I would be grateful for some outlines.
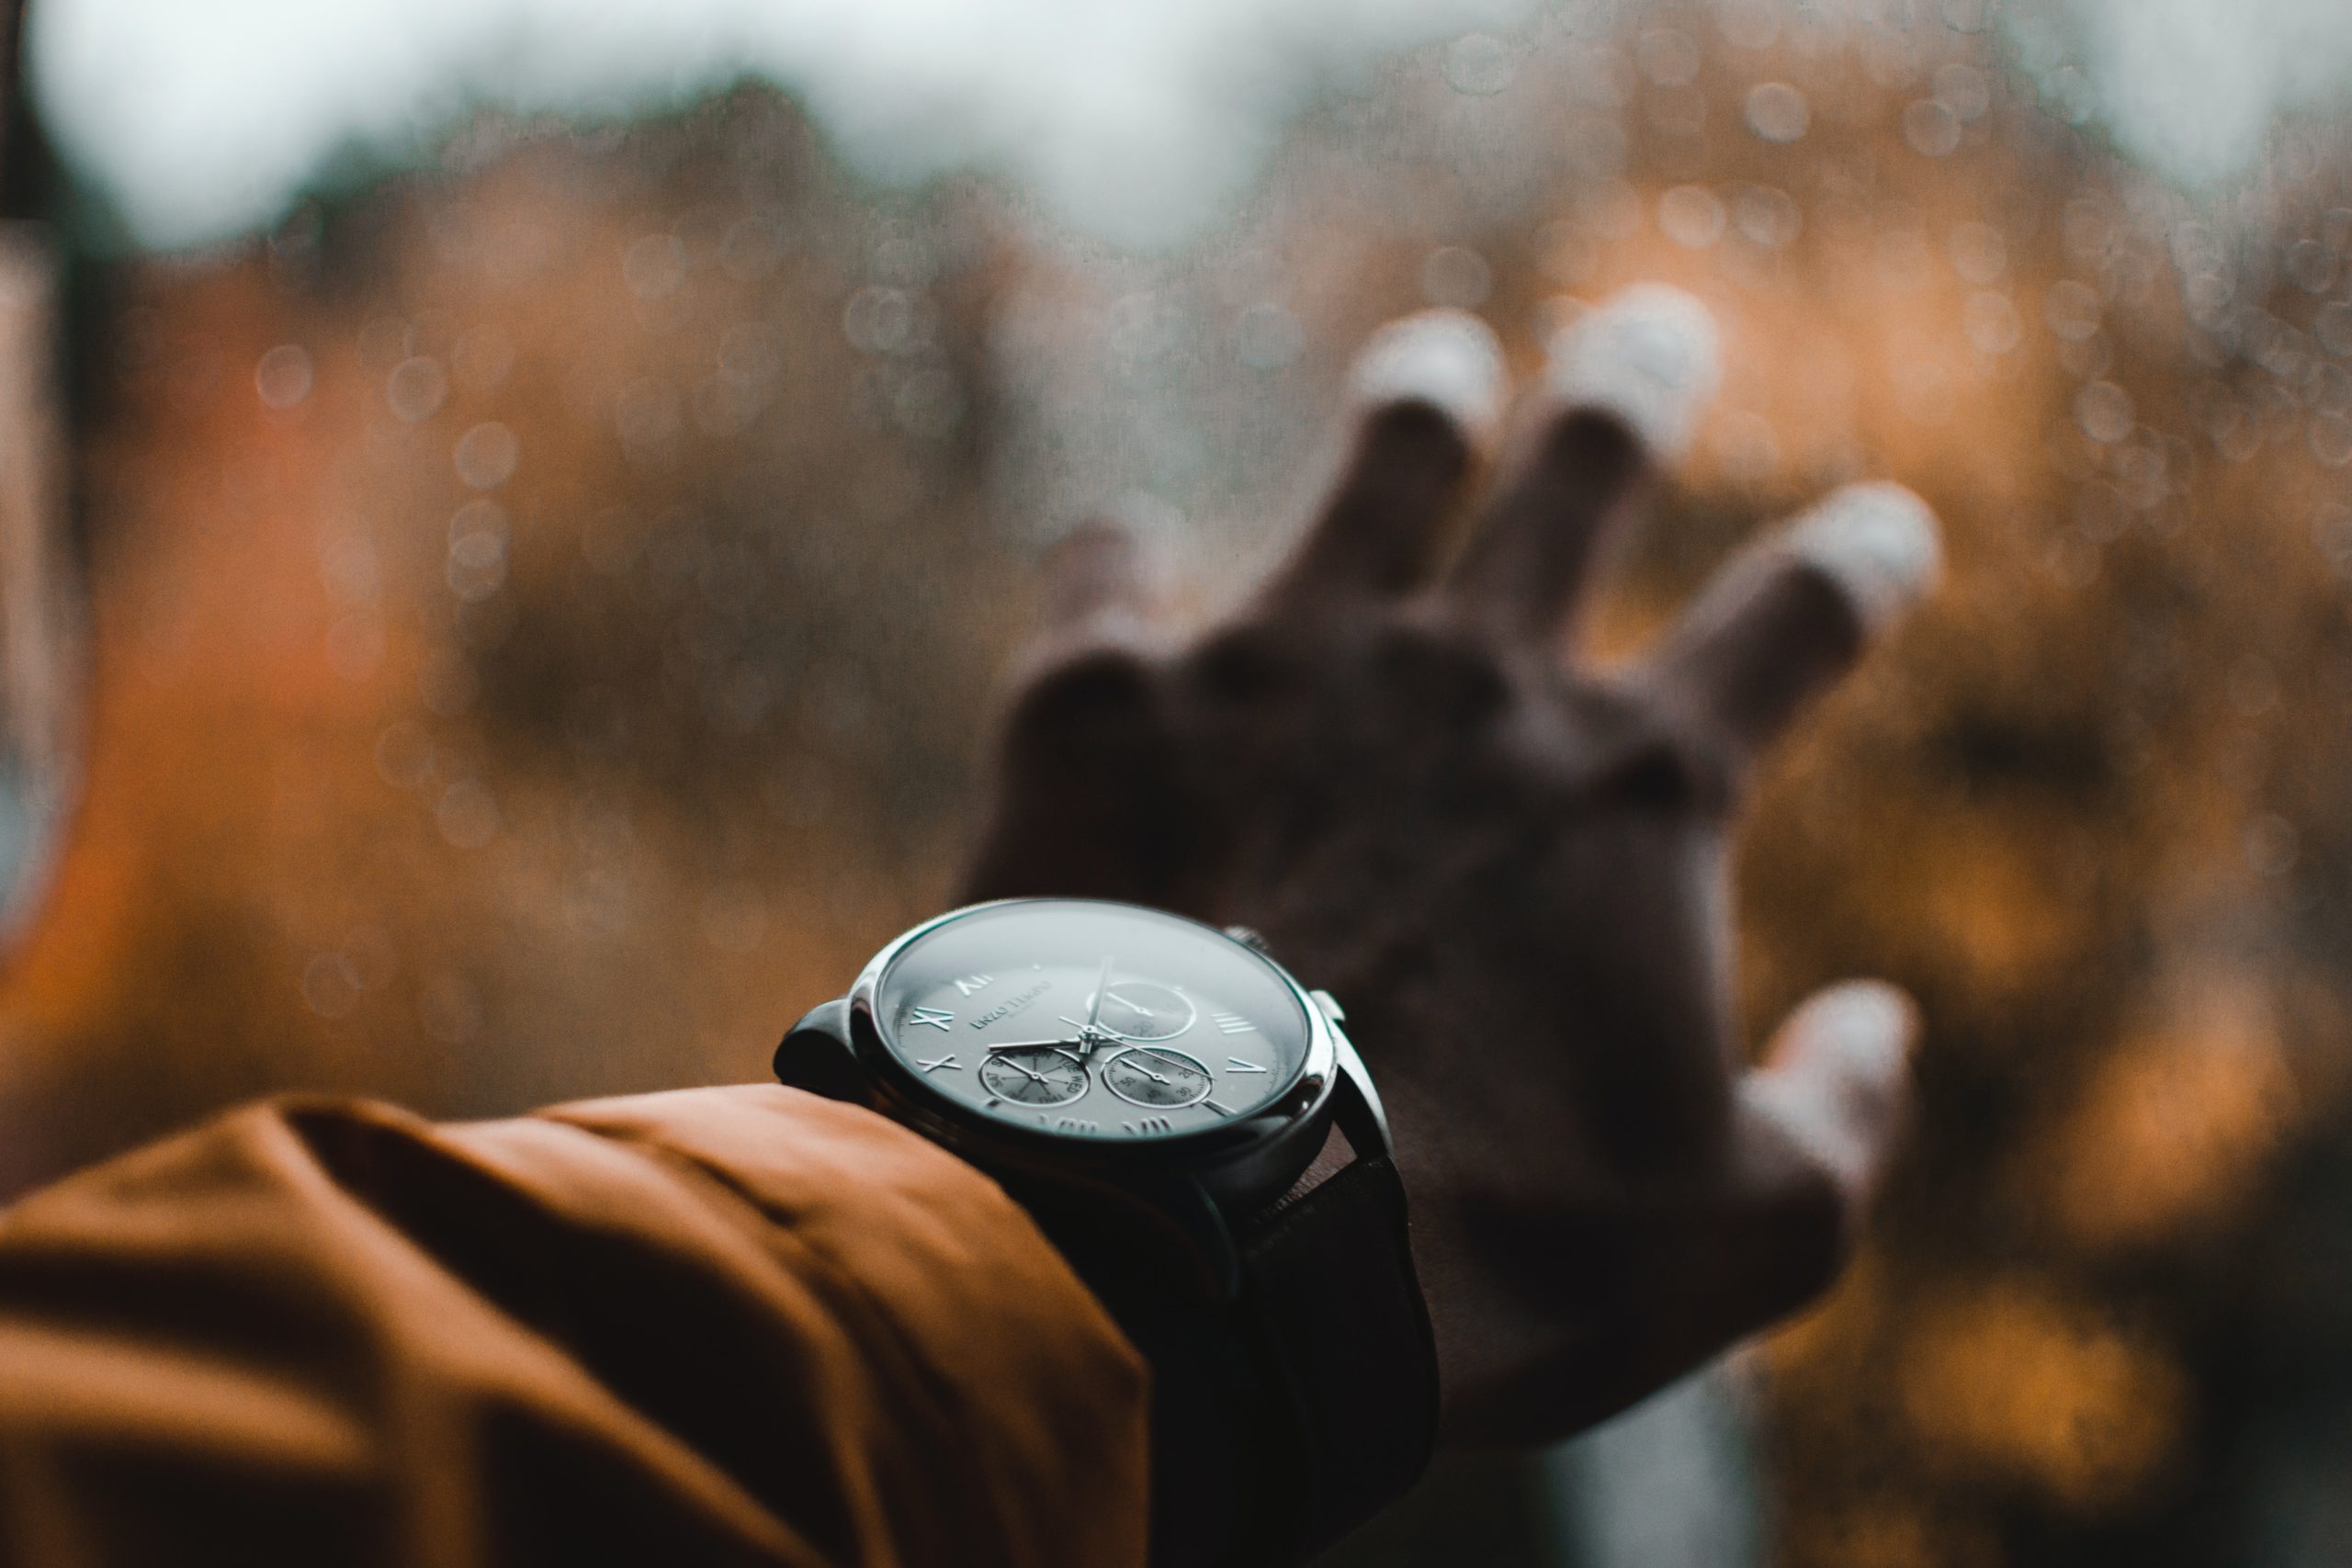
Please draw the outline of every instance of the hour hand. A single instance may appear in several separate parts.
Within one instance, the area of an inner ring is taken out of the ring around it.
[[[1080,1040],[1067,1038],[1020,1041],[988,1044],[985,1048],[990,1054],[1008,1051],[1046,1048],[1062,1048],[1077,1046],[1082,1043]]]

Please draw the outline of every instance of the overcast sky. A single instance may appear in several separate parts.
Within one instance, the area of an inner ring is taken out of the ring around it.
[[[777,83],[806,103],[854,163],[888,178],[970,164],[1009,174],[1064,220],[1119,244],[1176,244],[1214,220],[1254,175],[1261,153],[1309,94],[1418,44],[1482,28],[1505,28],[1566,0],[35,0],[29,42],[36,89],[60,148],[148,244],[168,248],[207,243],[275,219],[331,153],[356,143],[397,155],[424,144],[470,103],[590,113],[675,101],[748,73]],[[2007,14],[2064,41],[2121,145],[2177,181],[2213,184],[2256,161],[2280,111],[2338,105],[2352,94],[2352,0],[2012,0]],[[1809,0],[1815,9],[1847,10],[1850,0]]]

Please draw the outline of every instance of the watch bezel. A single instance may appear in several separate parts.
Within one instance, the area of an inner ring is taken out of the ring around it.
[[[1241,1163],[1283,1143],[1329,1109],[1338,1080],[1339,1044],[1336,1029],[1317,998],[1279,963],[1213,925],[1154,906],[1098,898],[1038,897],[993,900],[945,911],[902,932],[871,957],[847,994],[851,1050],[896,1114],[937,1141],[966,1155],[1039,1169],[1092,1167],[1110,1173],[1168,1169],[1203,1170]],[[1258,1110],[1246,1116],[1180,1133],[1129,1140],[1076,1137],[990,1116],[925,1082],[885,1041],[876,1004],[880,983],[899,953],[943,926],[985,912],[1020,906],[1087,906],[1137,912],[1188,925],[1260,964],[1280,984],[1305,1019],[1307,1039],[1302,1066],[1286,1086]]]

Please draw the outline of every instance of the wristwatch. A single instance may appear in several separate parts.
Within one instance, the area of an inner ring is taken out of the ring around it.
[[[1141,906],[1090,899],[1020,898],[960,908],[918,925],[876,953],[844,997],[814,1009],[784,1037],[774,1064],[783,1083],[871,1107],[934,1139],[995,1178],[1029,1210],[1154,1367],[1152,1540],[1159,1561],[1296,1562],[1327,1545],[1411,1484],[1428,1461],[1438,1420],[1435,1353],[1407,1240],[1405,1205],[1383,1108],[1329,994],[1305,987],[1269,955],[1259,937]]]

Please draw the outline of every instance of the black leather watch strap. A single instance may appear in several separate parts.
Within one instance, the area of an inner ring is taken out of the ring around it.
[[[1286,1407],[1291,1464],[1269,1519],[1266,1562],[1299,1562],[1330,1544],[1412,1485],[1429,1461],[1438,1426],[1438,1389],[1432,1337],[1408,1242],[1404,1189],[1389,1156],[1356,1158],[1313,1189],[1236,1227],[1244,1267],[1243,1319],[1258,1338],[1264,1373]]]
[[[1223,1568],[1295,1568],[1411,1486],[1434,1446],[1438,1398],[1434,1349],[1407,1237],[1403,1185],[1385,1153],[1354,1159],[1322,1180],[1258,1213],[1229,1221],[1241,1258],[1242,1289],[1233,1301],[1212,1301],[1158,1258],[1137,1255],[1132,1224],[1105,1224],[1102,1210],[1031,1199],[1035,1213],[1153,1368],[1151,1542],[1156,1562]]]

